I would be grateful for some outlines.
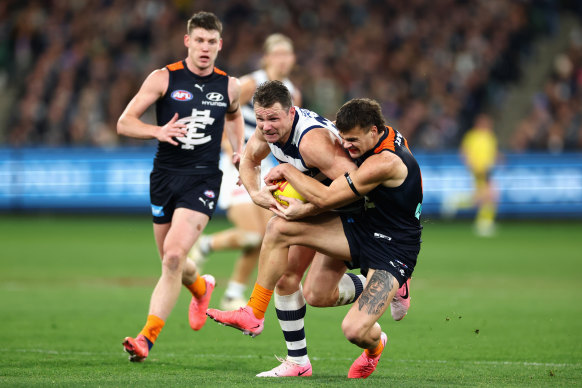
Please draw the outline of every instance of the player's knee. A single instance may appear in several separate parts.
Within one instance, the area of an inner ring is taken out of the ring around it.
[[[292,223],[288,222],[281,218],[277,217],[273,217],[268,223],[266,232],[263,241],[276,242],[284,242],[293,235]]]
[[[314,303],[318,303],[317,302],[314,291],[311,286],[311,285],[306,282],[306,283],[303,284],[303,292],[306,303],[310,305],[311,306],[317,307],[318,306]]]
[[[359,344],[362,340],[366,331],[365,327],[359,322],[351,320],[346,317],[342,323],[342,330],[347,340],[355,344]]]
[[[185,252],[179,249],[169,249],[164,252],[163,262],[162,264],[165,269],[173,272],[181,269],[183,261],[184,261],[186,254]]]
[[[313,307],[327,307],[328,305],[326,302],[310,289],[305,290],[307,289],[304,288],[304,296],[307,304],[308,304]]]
[[[301,277],[296,274],[292,273],[286,273],[281,276],[276,285],[277,291],[282,294],[287,294],[291,293],[295,291],[299,288],[300,280],[301,282]]]
[[[267,226],[265,234],[263,238],[263,245],[267,246],[272,245],[277,238],[277,228],[275,220],[275,218],[271,219]]]
[[[305,300],[310,306],[317,307],[327,307],[328,305],[326,295],[318,291],[317,287],[312,287],[311,284],[306,282],[303,286],[303,291]]]

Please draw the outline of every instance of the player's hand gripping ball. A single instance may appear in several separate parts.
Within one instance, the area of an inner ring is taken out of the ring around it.
[[[277,190],[273,191],[272,194],[277,201],[287,207],[290,204],[284,200],[279,198],[279,194],[280,195],[291,198],[295,198],[305,203],[305,198],[302,197],[291,185],[288,181],[283,179],[273,182],[278,186]]]

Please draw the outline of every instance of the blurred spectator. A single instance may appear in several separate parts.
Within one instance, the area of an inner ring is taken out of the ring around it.
[[[539,33],[550,33],[555,29],[557,10],[551,1],[385,0],[258,1],[233,0],[229,1],[139,0],[128,2],[120,0],[71,1],[55,0],[3,0],[0,6],[0,74],[17,93],[4,137],[10,145],[85,145],[112,146],[123,140],[115,136],[115,121],[140,81],[151,71],[173,60],[170,54],[179,50],[180,38],[185,32],[180,21],[199,10],[213,11],[225,22],[224,47],[217,65],[233,75],[240,76],[258,67],[262,42],[270,33],[281,32],[291,37],[296,45],[298,67],[291,78],[304,93],[304,105],[333,119],[338,107],[352,97],[369,97],[380,101],[389,122],[400,129],[411,143],[428,150],[450,149],[457,146],[463,131],[469,127],[478,113],[503,106],[504,89],[520,77],[521,61],[527,56],[531,42]],[[552,137],[568,136],[570,129],[559,127],[552,132]],[[573,112],[562,111],[563,120],[579,111],[576,107]]]
[[[556,153],[582,149],[582,32],[579,28],[571,32],[569,49],[565,53],[561,53],[555,58],[552,72],[545,84],[544,91],[537,94],[534,98],[529,113],[519,124],[511,140],[512,149],[519,152],[528,150],[545,151]]]

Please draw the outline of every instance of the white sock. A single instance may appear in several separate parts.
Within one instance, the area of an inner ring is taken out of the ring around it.
[[[246,289],[246,286],[247,285],[232,281],[229,281],[227,288],[224,294],[227,298],[235,299],[240,298],[244,298],[244,293]]]
[[[277,316],[285,339],[288,351],[287,359],[300,365],[303,365],[309,361],[307,351],[304,324],[304,319],[306,311],[306,303],[302,291],[302,287],[293,294],[284,296],[274,293],[274,298]]]
[[[362,275],[356,275],[352,273],[348,272],[342,276],[338,285],[339,291],[339,296],[334,306],[338,306],[350,304],[354,302],[359,296],[362,292],[366,285],[366,278]]]
[[[246,249],[256,248],[256,247],[260,246],[263,237],[262,234],[255,232],[244,232],[239,243],[241,247],[241,248]]]
[[[204,256],[206,256],[212,251],[211,242],[212,237],[209,235],[201,235],[199,238],[199,244],[200,250]]]

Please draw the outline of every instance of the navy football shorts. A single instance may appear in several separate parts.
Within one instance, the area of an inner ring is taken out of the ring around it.
[[[341,214],[341,218],[345,234],[350,248],[351,262],[346,262],[346,266],[350,269],[360,268],[360,272],[366,277],[369,269],[380,270],[385,270],[394,276],[401,287],[411,276],[415,267],[420,248],[420,243],[416,246],[400,244],[385,238],[380,238],[374,237],[374,232],[368,229],[368,224],[364,218]]]
[[[164,171],[154,170],[150,175],[150,198],[153,218],[153,222],[157,224],[163,224],[171,222],[175,208],[187,208],[207,215],[211,218],[217,206],[222,176],[222,172],[218,170],[210,174],[192,175],[174,175]]]

